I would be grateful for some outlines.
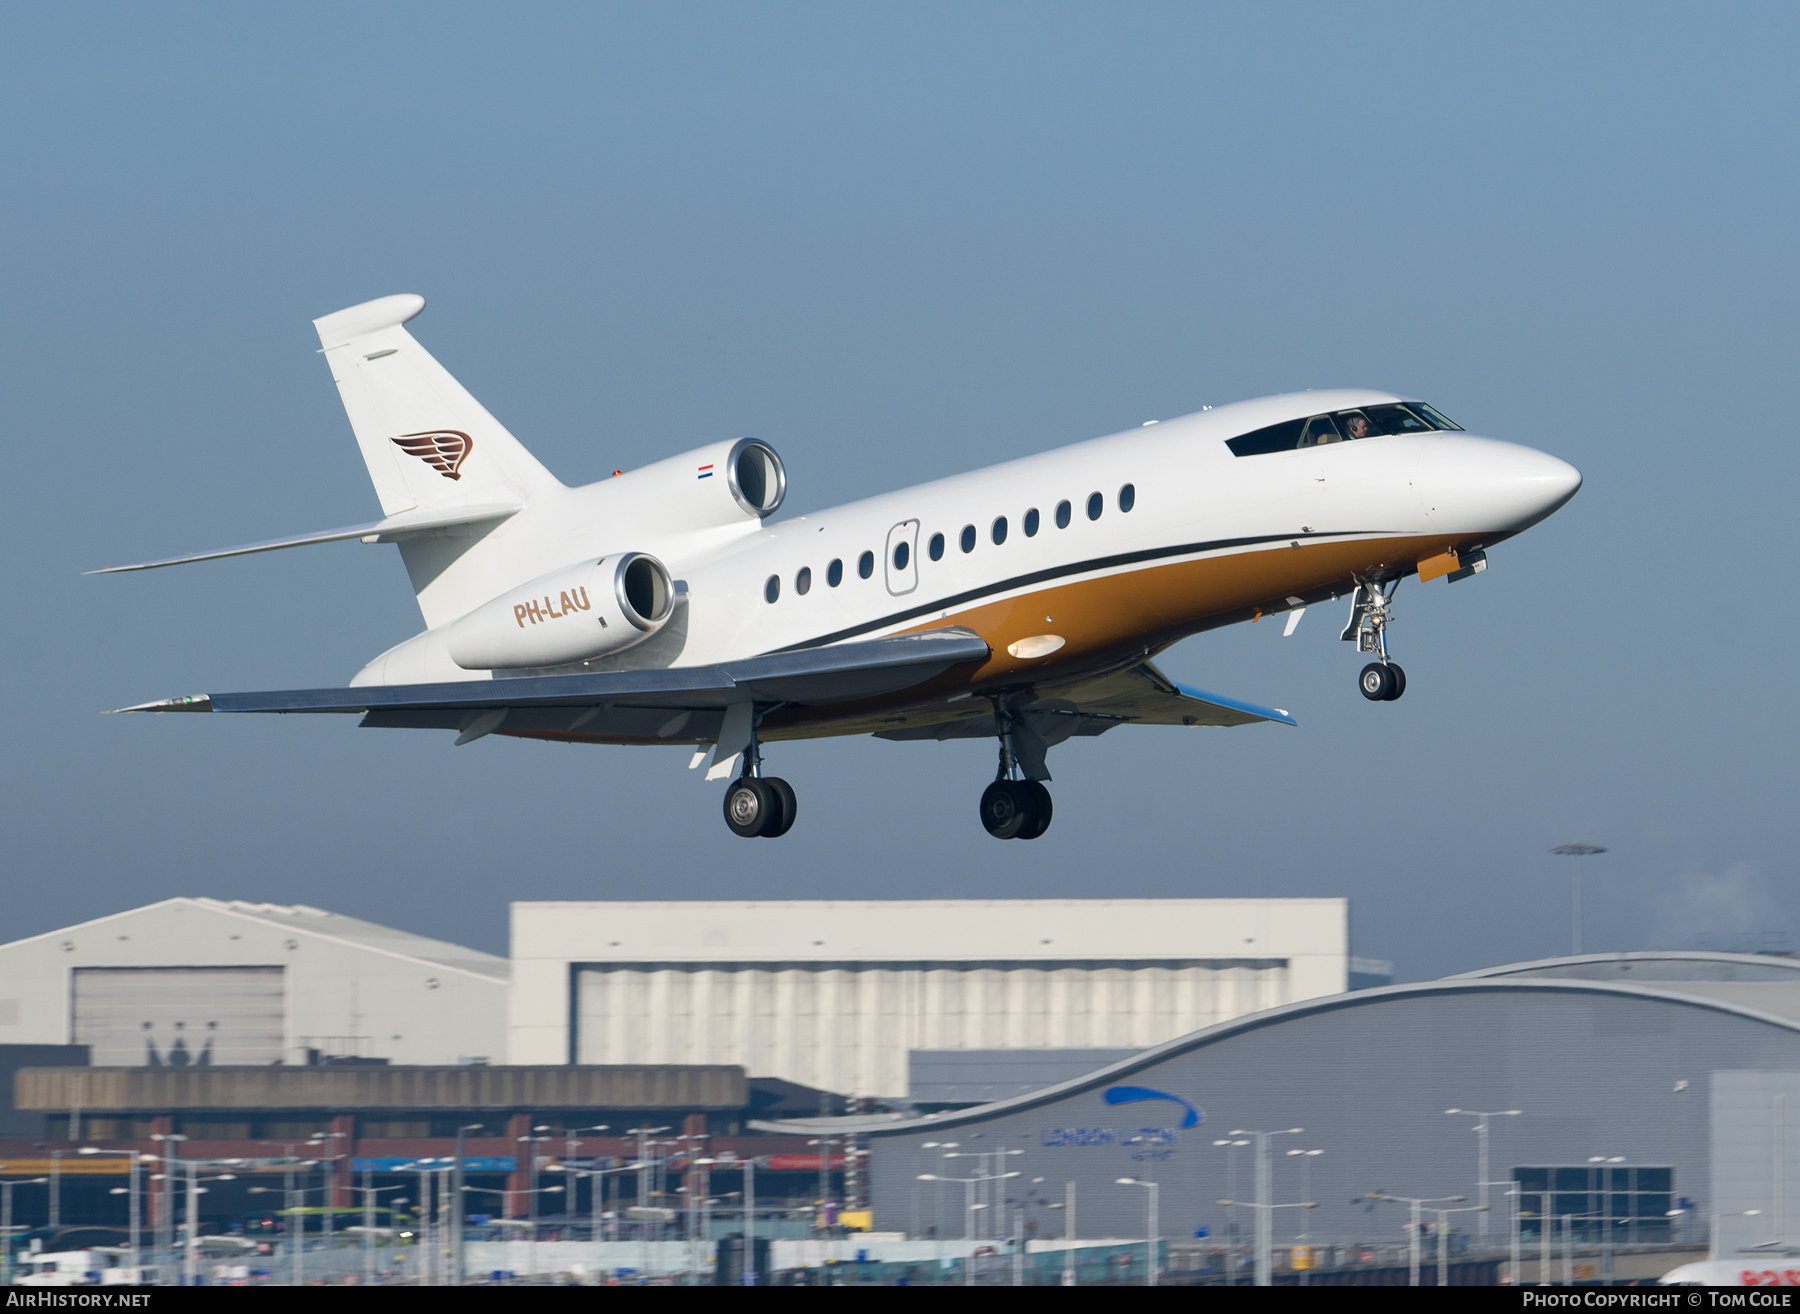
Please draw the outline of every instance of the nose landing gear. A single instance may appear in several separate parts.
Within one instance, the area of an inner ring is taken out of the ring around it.
[[[1039,780],[1013,777],[1022,772],[1013,748],[1013,721],[1002,701],[995,699],[996,722],[999,729],[999,767],[996,779],[983,792],[980,804],[981,822],[989,834],[1000,839],[1035,839],[1045,833],[1053,817],[1053,803],[1049,792]]]
[[[1359,688],[1364,697],[1372,701],[1394,701],[1402,696],[1406,688],[1406,676],[1403,669],[1389,658],[1384,631],[1392,619],[1392,598],[1397,590],[1399,578],[1386,581],[1359,581],[1353,597],[1350,618],[1340,636],[1343,641],[1356,640],[1359,652],[1373,654],[1377,659],[1364,667],[1359,676]]]

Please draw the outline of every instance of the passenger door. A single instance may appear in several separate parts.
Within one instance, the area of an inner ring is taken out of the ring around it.
[[[894,526],[889,532],[884,557],[885,582],[890,595],[898,596],[910,593],[917,587],[916,541],[920,523],[916,520],[908,520]]]

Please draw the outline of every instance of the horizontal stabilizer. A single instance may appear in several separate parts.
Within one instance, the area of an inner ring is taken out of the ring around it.
[[[988,644],[967,629],[941,628],[911,634],[768,655],[703,666],[395,686],[370,685],[345,688],[205,695],[147,703],[118,710],[307,713],[367,713],[385,725],[435,725],[447,713],[482,713],[511,709],[505,730],[536,724],[520,711],[558,709],[565,716],[593,707],[714,710],[745,702],[821,705],[878,696],[914,686],[958,664],[988,660]],[[695,726],[669,737],[671,743],[696,739]]]
[[[431,512],[405,512],[373,522],[170,558],[83,572],[90,575],[136,571],[258,553],[293,547],[355,539],[390,542],[430,530],[501,520],[523,509],[518,503],[444,508]]]

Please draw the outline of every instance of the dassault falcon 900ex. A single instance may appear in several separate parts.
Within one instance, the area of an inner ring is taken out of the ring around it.
[[[797,518],[774,521],[787,489],[782,460],[758,438],[723,441],[576,489],[554,478],[402,327],[425,307],[422,297],[396,294],[314,321],[384,515],[370,523],[112,569],[129,571],[338,540],[399,544],[427,629],[372,660],[343,688],[201,695],[146,703],[126,711],[358,713],[364,726],[448,729],[461,745],[490,734],[572,742],[693,746],[691,769],[713,754],[706,780],[727,779],[724,818],[738,836],[781,836],[796,820],[795,791],[763,768],[771,742],[864,733],[891,740],[995,738],[999,768],[980,798],[981,823],[998,839],[1039,837],[1051,822],[1049,748],[1122,725],[1227,726],[1292,719],[1288,713],[1177,684],[1150,662],[1158,651],[1197,632],[1285,611],[1290,635],[1307,605],[1349,597],[1344,639],[1369,659],[1358,678],[1365,699],[1391,702],[1407,687],[1386,638],[1401,578],[1464,580],[1486,569],[1486,551],[1561,508],[1582,482],[1574,467],[1536,450],[1467,433],[1424,402],[1373,390],[1308,391],[1218,407]]]

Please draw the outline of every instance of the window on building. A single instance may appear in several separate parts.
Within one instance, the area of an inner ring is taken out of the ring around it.
[[[1578,1244],[1595,1244],[1610,1234],[1614,1244],[1665,1243],[1671,1238],[1668,1211],[1675,1206],[1672,1167],[1585,1164],[1570,1166],[1515,1167],[1511,1174],[1522,1234],[1537,1238],[1547,1216],[1555,1219],[1553,1237],[1560,1244],[1568,1227]],[[1504,1216],[1505,1200],[1492,1206]]]

